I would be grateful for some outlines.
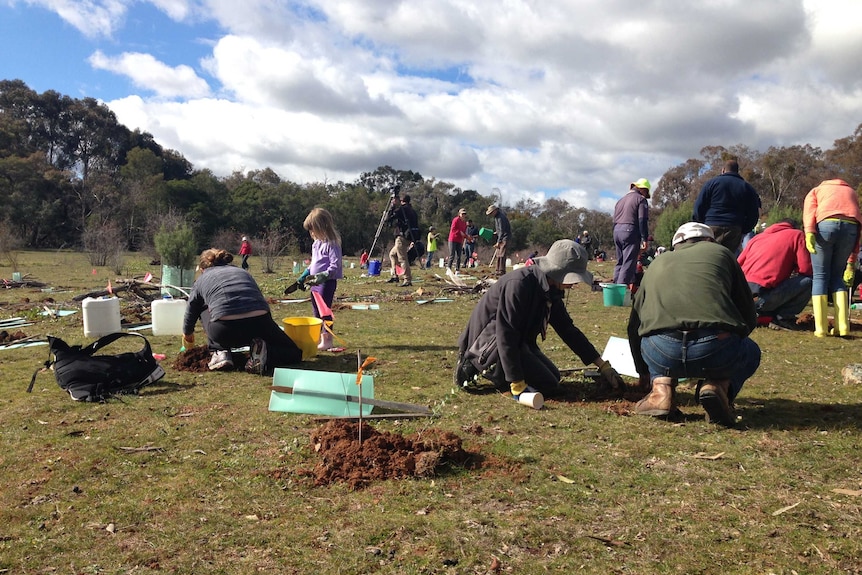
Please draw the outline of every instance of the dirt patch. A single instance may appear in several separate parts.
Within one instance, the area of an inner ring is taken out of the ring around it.
[[[5,344],[10,343],[21,340],[28,339],[27,334],[20,330],[16,332],[11,333],[5,330],[0,330],[0,344]]]
[[[345,481],[352,489],[359,489],[376,480],[435,477],[447,466],[475,468],[481,465],[482,457],[463,448],[461,439],[453,433],[431,428],[409,436],[379,431],[366,423],[362,427],[362,444],[358,442],[359,430],[358,422],[335,420],[326,423],[311,433],[311,446],[321,459],[312,470],[300,470],[303,475],[311,476],[316,486]]]
[[[212,352],[205,346],[197,346],[179,354],[172,364],[173,370],[200,373],[209,372],[208,364],[212,356]],[[247,359],[247,355],[242,353],[232,353],[232,358],[234,365],[234,369],[242,368],[245,364]]]

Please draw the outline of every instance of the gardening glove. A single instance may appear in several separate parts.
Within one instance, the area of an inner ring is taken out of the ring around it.
[[[311,286],[315,286],[320,285],[326,282],[329,277],[328,272],[320,272],[309,278],[304,282]]]
[[[527,385],[523,379],[518,381],[512,382],[510,384],[510,390],[513,396],[517,397],[527,389]]]
[[[193,333],[189,335],[182,335],[182,345],[180,351],[182,352],[189,348],[193,348],[195,343],[195,338]]]
[[[805,235],[805,242],[807,250],[811,254],[816,254],[816,233],[806,232]]]
[[[855,277],[855,266],[853,262],[848,262],[846,268],[844,272],[843,277],[844,282],[847,286],[852,287]]]
[[[625,389],[625,384],[616,370],[612,366],[609,361],[604,361],[602,365],[599,368],[601,376],[605,383],[615,390],[621,391]]]
[[[305,283],[310,274],[309,268],[306,268],[300,276],[297,281],[298,288],[304,292],[306,288]]]

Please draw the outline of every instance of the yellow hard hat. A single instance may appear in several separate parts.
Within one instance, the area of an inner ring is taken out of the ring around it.
[[[647,190],[651,190],[651,185],[649,181],[645,178],[641,178],[632,183],[631,186]]]

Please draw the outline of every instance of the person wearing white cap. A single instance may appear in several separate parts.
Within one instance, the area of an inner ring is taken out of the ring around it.
[[[539,349],[537,338],[545,339],[549,324],[569,348],[586,364],[592,363],[598,367],[605,384],[622,392],[625,384],[609,362],[605,361],[583,332],[574,325],[563,300],[563,291],[581,282],[591,285],[593,278],[586,268],[588,260],[584,248],[571,240],[559,240],[552,245],[546,256],[534,258],[533,264],[508,273],[491,286],[475,307],[468,322],[459,339],[459,357],[455,370],[455,385],[470,391],[480,375],[491,381],[498,390],[511,392],[516,399],[523,392],[554,393],[560,384],[560,370]]]
[[[635,280],[640,251],[646,248],[649,235],[648,227],[649,209],[647,201],[650,197],[651,184],[647,179],[642,178],[630,184],[630,191],[626,194],[616,203],[613,216],[613,236],[616,249],[616,258],[617,262],[614,269],[614,283],[632,286]]]
[[[704,378],[705,382],[697,391],[699,401],[707,413],[709,421],[731,427],[735,422],[732,404],[745,382],[759,368],[761,353],[759,347],[749,336],[756,326],[756,313],[751,290],[733,252],[715,242],[712,230],[704,224],[689,221],[676,231],[672,240],[673,250],[655,259],[645,273],[639,289],[635,294],[628,329],[630,347],[642,382],[649,378],[652,391],[634,408],[637,414],[668,417],[677,413],[675,389],[678,378]]]
[[[239,253],[242,257],[241,265],[242,269],[247,270],[249,269],[248,259],[252,253],[252,248],[247,236],[243,236],[241,241],[241,245]]]

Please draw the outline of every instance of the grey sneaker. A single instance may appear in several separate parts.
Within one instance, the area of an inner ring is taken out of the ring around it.
[[[250,348],[250,354],[245,366],[245,370],[246,372],[258,375],[264,375],[267,362],[267,347],[265,341],[258,338],[252,340]]]
[[[225,370],[233,368],[233,363],[230,350],[219,350],[214,352],[208,366],[209,370],[215,371],[220,370]]]

